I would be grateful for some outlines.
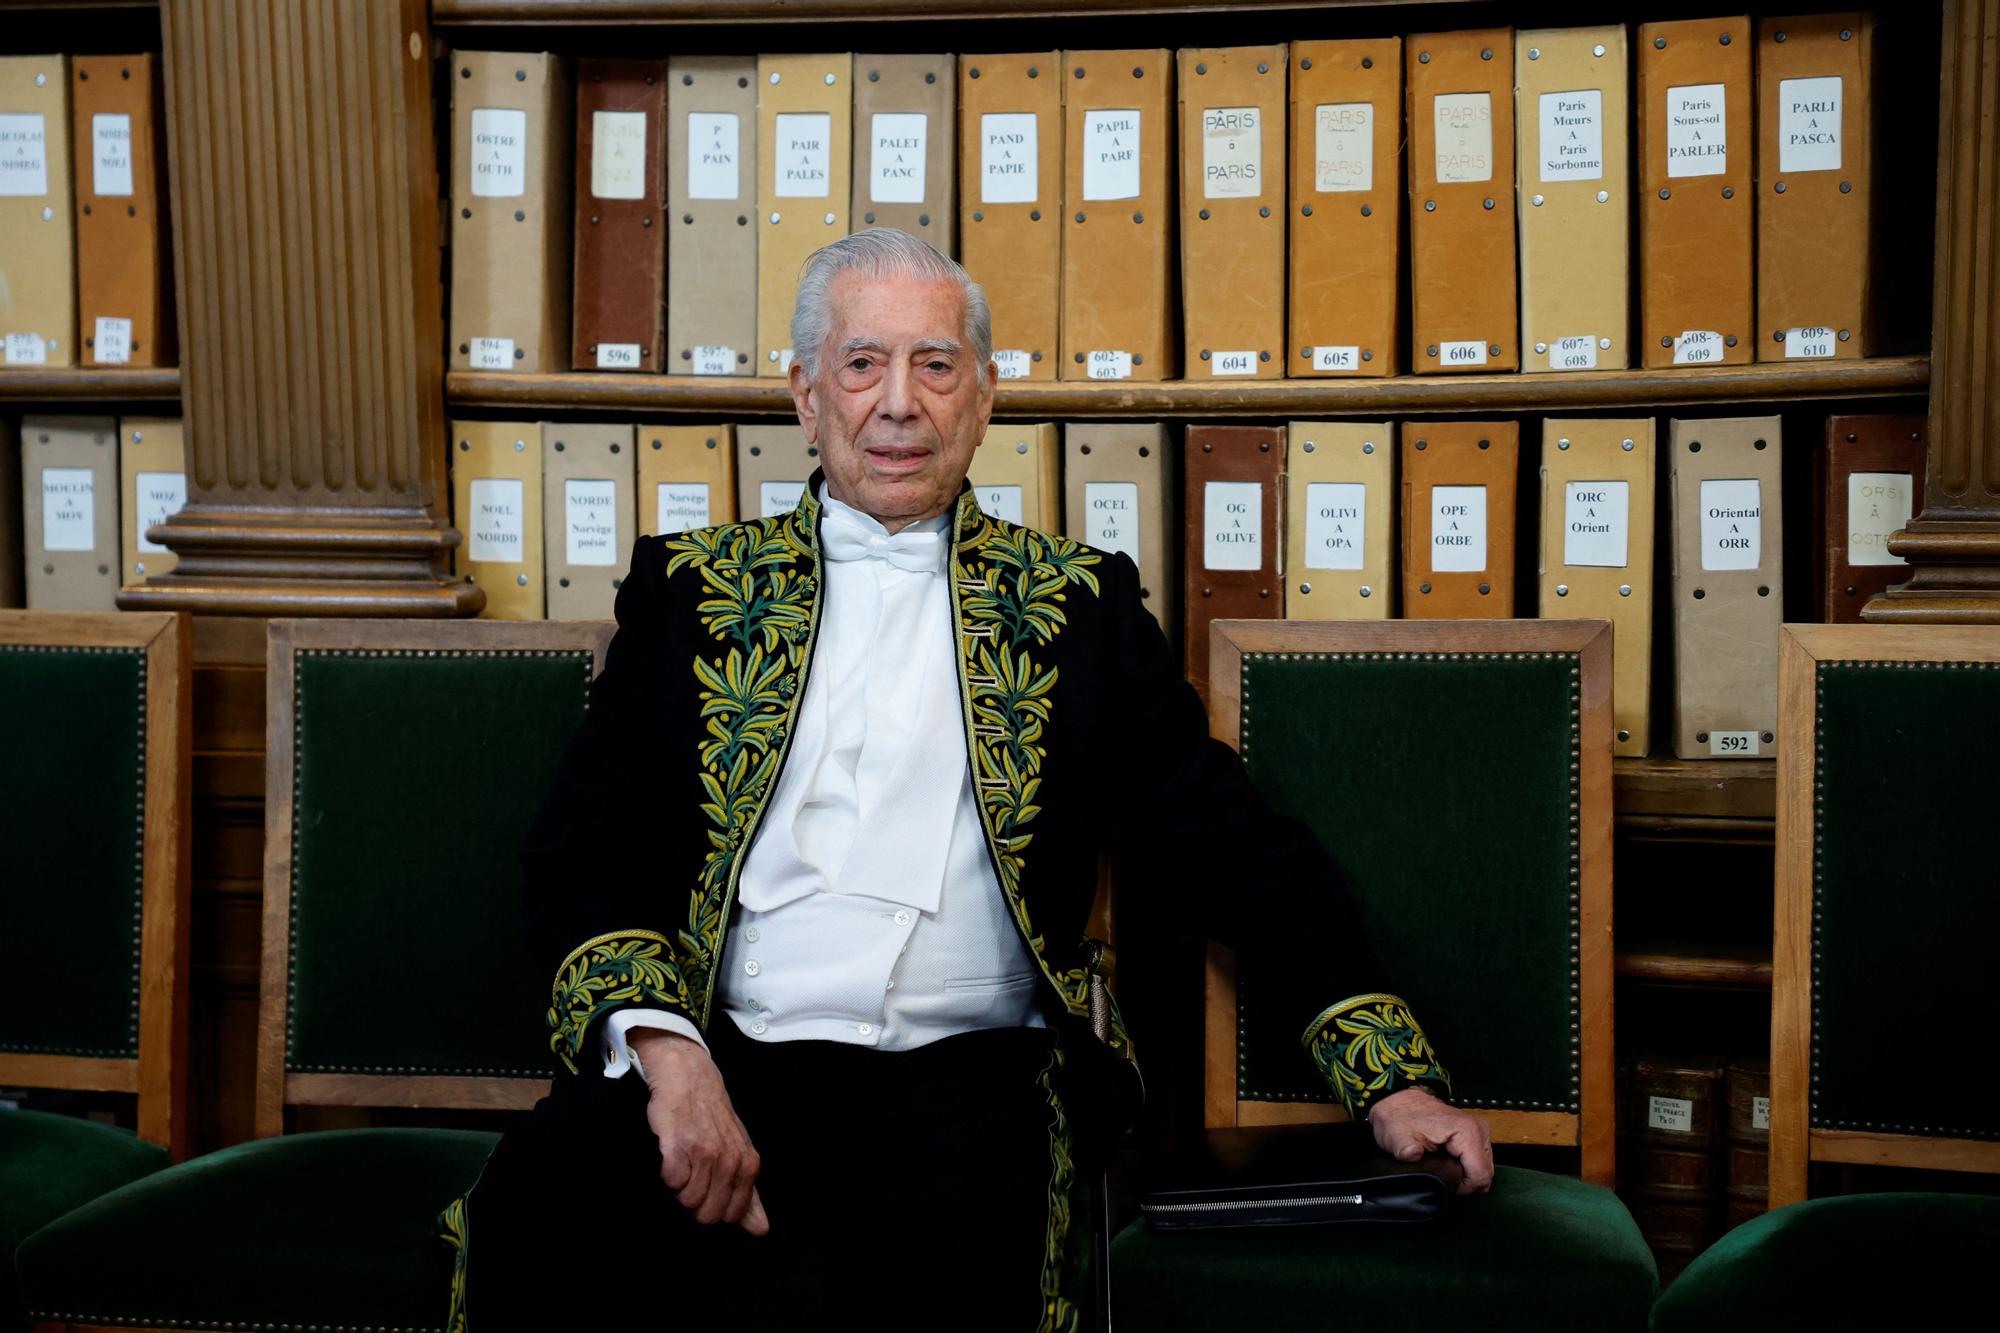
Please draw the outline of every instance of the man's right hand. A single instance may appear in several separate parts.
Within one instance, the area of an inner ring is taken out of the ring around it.
[[[650,1088],[647,1117],[661,1149],[663,1179],[684,1207],[702,1224],[737,1223],[751,1235],[767,1235],[769,1223],[755,1185],[761,1161],[728,1096],[721,1075],[702,1045],[676,1033],[637,1027],[627,1035]]]

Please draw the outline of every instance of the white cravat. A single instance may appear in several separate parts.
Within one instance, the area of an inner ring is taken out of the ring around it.
[[[1044,1025],[1035,1003],[1037,967],[1014,926],[987,854],[965,747],[948,586],[946,516],[911,525],[891,536],[877,521],[827,495],[821,487],[823,585],[820,628],[790,751],[743,867],[715,1000],[743,1032],[755,1040],[827,1039],[896,1051],[976,1028]],[[656,1027],[701,1039],[687,1018],[660,1010],[628,1009],[607,1021],[606,1076],[620,1077],[632,1062],[626,1034],[631,1027]]]

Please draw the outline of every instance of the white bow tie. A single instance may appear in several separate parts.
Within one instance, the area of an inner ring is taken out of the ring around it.
[[[944,532],[934,528],[907,527],[894,535],[888,534],[877,524],[849,508],[828,503],[822,515],[821,548],[825,558],[834,561],[847,561],[875,557],[907,571],[926,573],[941,572]]]

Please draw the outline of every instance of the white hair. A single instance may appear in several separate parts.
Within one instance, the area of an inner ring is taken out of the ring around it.
[[[855,232],[819,248],[807,259],[801,273],[791,325],[794,359],[809,379],[817,376],[820,355],[831,328],[829,290],[835,277],[850,271],[878,278],[892,274],[919,279],[957,282],[963,290],[965,303],[965,337],[981,376],[992,354],[991,313],[985,290],[962,266],[923,239],[897,229],[878,227]]]

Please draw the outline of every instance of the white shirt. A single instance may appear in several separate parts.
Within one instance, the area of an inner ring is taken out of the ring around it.
[[[818,635],[789,753],[741,872],[715,1002],[753,1040],[825,1039],[897,1051],[977,1028],[1044,1025],[1035,1002],[1039,968],[1018,934],[988,855],[964,740],[949,589],[949,515],[910,525],[893,537],[877,521],[829,496],[822,485],[824,578]],[[620,1077],[634,1064],[626,1034],[631,1027],[654,1027],[702,1040],[689,1019],[664,1010],[619,1010],[606,1022],[606,1077]]]

